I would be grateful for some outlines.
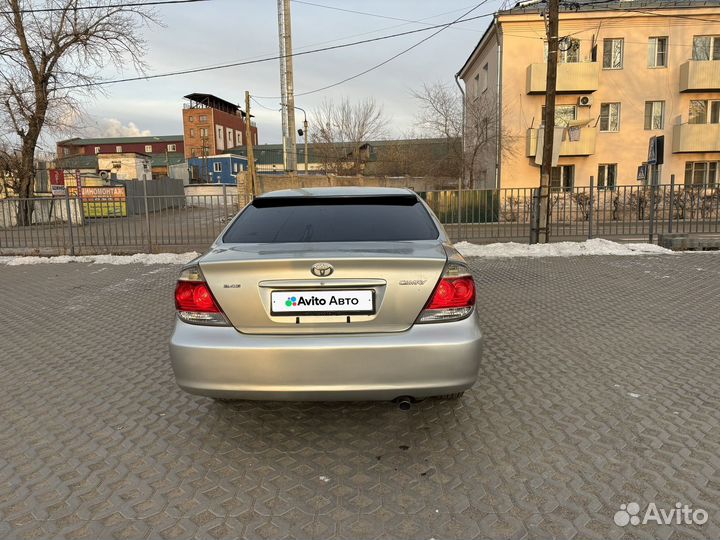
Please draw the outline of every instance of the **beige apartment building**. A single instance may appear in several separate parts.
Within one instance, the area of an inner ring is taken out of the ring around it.
[[[660,183],[669,183],[673,173],[676,183],[720,185],[720,3],[714,1],[582,0],[577,10],[562,9],[560,20],[561,49],[558,69],[555,141],[558,150],[551,182],[556,190],[589,185],[591,175],[600,188],[638,184],[638,168],[647,160],[650,137],[665,136],[664,165],[659,169]],[[485,123],[497,131],[492,144],[483,148],[477,167],[478,188],[538,187],[542,149],[542,110],[545,102],[546,66],[545,26],[539,7],[541,3],[499,12],[457,75],[464,83],[466,98],[466,123],[475,107],[498,116],[498,121]]]

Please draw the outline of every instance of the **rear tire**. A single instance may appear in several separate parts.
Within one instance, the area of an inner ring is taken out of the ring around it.
[[[437,396],[438,399],[447,400],[456,400],[460,399],[464,395],[464,391],[460,392]]]

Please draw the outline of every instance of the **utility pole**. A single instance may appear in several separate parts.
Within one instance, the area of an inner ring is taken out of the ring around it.
[[[245,91],[245,114],[246,112],[245,123],[246,154],[248,165],[248,173],[250,184],[250,191],[251,199],[255,198],[256,190],[256,176],[254,155],[252,135],[250,109],[250,95],[249,91]]]
[[[543,242],[547,244],[550,240],[551,212],[550,185],[551,179],[555,121],[555,109],[559,40],[559,0],[547,0],[546,21],[546,28],[548,48],[547,61],[546,93],[544,119],[544,129],[539,199],[533,231],[531,238],[531,243]]]
[[[295,171],[297,167],[297,155],[295,133],[293,69],[292,60],[292,42],[291,19],[290,0],[278,0],[278,21],[280,56],[280,72],[283,133],[284,162],[286,171]]]

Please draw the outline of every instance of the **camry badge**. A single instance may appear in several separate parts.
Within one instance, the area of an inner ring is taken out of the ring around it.
[[[312,265],[311,270],[312,274],[318,277],[327,277],[331,275],[334,271],[334,267],[330,263],[320,262]]]

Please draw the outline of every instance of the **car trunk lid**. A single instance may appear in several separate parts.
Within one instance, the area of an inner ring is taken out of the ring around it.
[[[407,330],[414,322],[430,296],[444,268],[447,258],[443,245],[436,239],[392,242],[348,242],[249,244],[219,247],[200,259],[200,267],[220,307],[237,330],[251,334],[293,334],[395,332]],[[332,273],[318,276],[312,273],[312,268],[317,262],[332,266]],[[293,306],[293,298],[296,304],[305,301],[303,305]]]

